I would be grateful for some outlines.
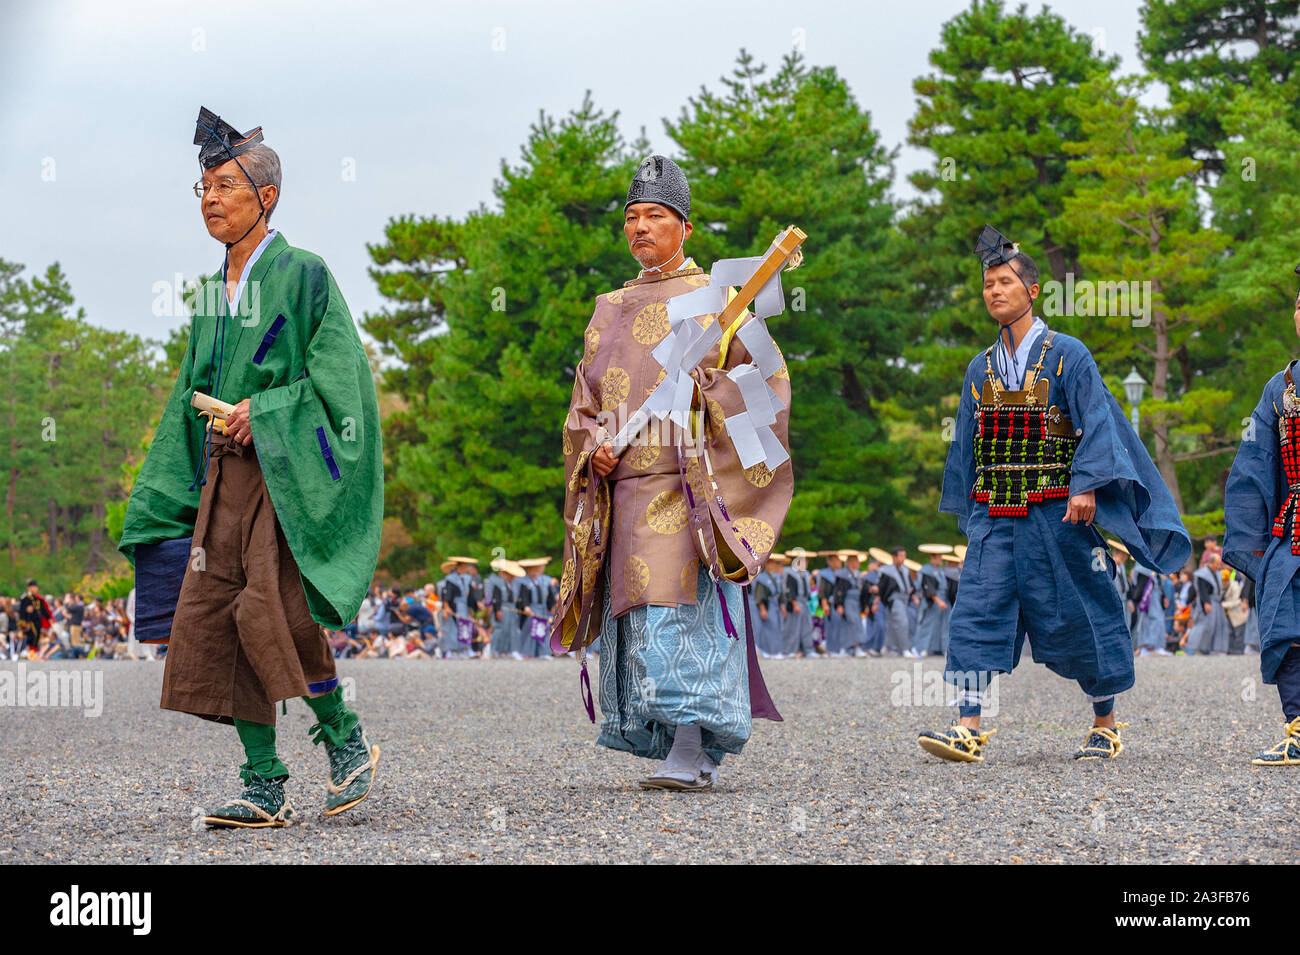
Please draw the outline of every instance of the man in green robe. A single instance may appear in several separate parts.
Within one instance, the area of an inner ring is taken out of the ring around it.
[[[212,827],[285,826],[292,813],[283,791],[288,772],[275,751],[275,703],[302,696],[316,715],[313,742],[325,744],[330,766],[325,812],[332,815],[354,806],[371,792],[378,755],[345,702],[322,626],[337,631],[355,618],[377,563],[383,505],[382,449],[375,388],[368,358],[334,278],[319,257],[291,246],[268,225],[280,192],[280,159],[263,141],[260,128],[244,135],[204,108],[196,131],[202,178],[195,186],[208,232],[227,247],[222,270],[200,288],[182,367],[129,500],[119,549],[135,565],[141,640],[169,641],[161,706],[234,725],[248,757],[240,771],[246,790],[204,820]],[[202,419],[190,402],[196,391],[234,406],[222,420]]]

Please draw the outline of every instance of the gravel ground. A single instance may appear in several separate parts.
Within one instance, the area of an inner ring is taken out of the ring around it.
[[[163,667],[147,662],[26,664],[26,671],[79,667],[103,682],[103,715],[91,718],[72,708],[0,707],[1,783],[6,811],[0,815],[0,863],[29,862],[736,862],[1294,862],[1291,821],[1300,816],[1300,769],[1252,768],[1248,757],[1282,738],[1276,688],[1260,684],[1257,657],[1138,659],[1138,685],[1118,701],[1127,750],[1112,764],[1071,762],[1091,714],[1077,687],[1028,662],[1003,683],[985,764],[946,763],[925,755],[915,742],[917,731],[946,725],[952,711],[906,695],[935,677],[914,676],[912,660],[769,661],[764,669],[785,723],[758,722],[744,755],[728,758],[714,793],[641,792],[635,785],[652,764],[597,747],[579,700],[572,661],[341,661],[340,670],[370,737],[383,751],[375,790],[366,802],[333,820],[321,816],[327,760],[306,738],[311,713],[297,700],[280,719],[280,753],[294,775],[288,786],[299,824],[273,831],[196,830],[196,816],[237,792],[241,755],[233,729],[157,708]],[[930,659],[923,672],[938,672],[941,660]]]

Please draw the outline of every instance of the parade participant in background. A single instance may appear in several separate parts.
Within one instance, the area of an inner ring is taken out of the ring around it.
[[[573,397],[563,434],[567,478],[565,566],[555,641],[557,652],[594,633],[601,638],[600,681],[601,745],[665,762],[640,784],[645,788],[700,789],[712,787],[723,753],[739,753],[750,736],[752,715],[776,716],[760,677],[742,587],[757,576],[776,541],[792,496],[793,480],[785,438],[790,392],[787,370],[761,319],[745,313],[719,327],[725,307],[677,315],[673,300],[697,291],[719,303],[730,300],[683,252],[691,233],[689,184],[675,163],[659,155],[643,161],[627,193],[624,228],[629,250],[643,268],[638,278],[598,298],[575,377]],[[688,405],[672,397],[673,417],[651,418],[619,457],[609,440],[658,388],[660,378]],[[758,462],[742,468],[732,432],[771,407],[772,394],[783,406],[765,428]],[[704,349],[686,343],[714,331],[720,336]],[[758,403],[749,404],[738,381]],[[617,422],[603,429],[601,415]]]
[[[943,572],[943,556],[952,552],[951,544],[921,544],[919,550],[929,555],[929,561],[920,568],[919,604],[920,616],[916,641],[913,647],[914,655],[920,657],[944,652],[944,639],[950,607],[947,599],[948,581]]]
[[[276,752],[275,703],[301,696],[316,715],[313,742],[324,742],[330,765],[325,813],[343,812],[370,794],[378,754],[341,695],[332,652],[320,628],[340,629],[355,617],[376,567],[383,510],[383,461],[376,394],[371,365],[338,286],[321,258],[292,246],[268,225],[280,197],[281,173],[278,155],[262,143],[261,129],[242,134],[205,108],[200,110],[196,131],[201,177],[194,187],[208,232],[226,247],[221,271],[198,290],[189,340],[175,385],[129,499],[119,548],[136,567],[138,638],[143,642],[168,641],[161,706],[234,725],[245,750],[244,793],[205,818],[210,827],[282,827],[291,813],[283,788],[289,773]],[[205,406],[209,427],[189,407],[196,391],[226,404]]]
[[[438,621],[440,655],[445,659],[458,658],[468,658],[473,656],[474,625],[473,614],[478,608],[475,598],[475,585],[470,571],[478,566],[476,558],[463,556],[450,556],[440,564],[440,570],[445,576],[438,586],[440,605]]]
[[[868,553],[870,558],[860,591],[860,600],[866,613],[866,656],[877,657],[882,655],[886,637],[888,614],[880,598],[880,583],[882,576],[882,567],[890,562],[890,554],[877,548],[871,548]]]
[[[1133,584],[1131,591],[1138,621],[1136,628],[1136,646],[1138,654],[1142,656],[1157,655],[1166,656],[1170,653],[1165,647],[1167,634],[1165,611],[1165,598],[1161,577],[1157,572],[1135,561],[1132,577]]]
[[[550,616],[551,578],[543,571],[551,558],[542,557],[519,560],[519,566],[525,570],[526,576],[519,581],[516,598],[516,607],[523,615],[520,620],[521,632],[517,648],[524,658],[550,658],[552,654],[548,643]]]
[[[1037,265],[997,231],[987,226],[975,244],[982,268],[984,303],[999,327],[998,342],[972,359],[965,377],[944,476],[940,510],[956,514],[969,543],[951,623],[945,679],[958,686],[959,723],[946,730],[921,734],[919,744],[928,752],[951,760],[980,761],[990,732],[980,733],[981,696],[994,675],[1015,669],[1027,634],[1033,659],[1067,679],[1076,680],[1094,709],[1094,723],[1075,759],[1112,758],[1122,749],[1113,710],[1115,695],[1134,685],[1134,663],[1124,604],[1114,586],[1114,566],[1093,520],[1108,528],[1145,565],[1169,573],[1190,556],[1190,542],[1170,494],[1137,434],[1105,385],[1088,349],[1077,339],[1051,330],[1032,312],[1039,290]]]
[[[516,562],[499,556],[491,561],[492,574],[486,579],[484,599],[489,610],[491,629],[490,653],[493,658],[510,658],[517,645],[517,633],[520,621],[515,605],[517,597],[514,581],[526,576],[526,571]]]
[[[751,617],[756,627],[756,644],[761,655],[768,658],[782,656],[782,620],[784,612],[782,597],[784,590],[784,570],[783,565],[786,561],[785,555],[774,551],[768,557],[763,570],[755,579],[749,589],[755,605]]]
[[[862,574],[860,568],[861,555],[855,550],[842,550],[839,555],[846,565],[841,570],[841,577],[837,584],[839,607],[843,622],[842,637],[842,647],[845,655],[856,656],[864,656],[865,627],[862,615],[861,596]]]
[[[918,658],[923,655],[916,651],[920,612],[920,575],[921,565],[916,561],[909,558],[904,563],[904,567],[908,575],[912,596],[907,607],[909,648],[912,656]]]
[[[467,605],[470,611],[469,615],[475,623],[472,640],[472,655],[479,656],[488,654],[489,630],[487,626],[488,612],[485,606],[485,586],[476,562],[468,566],[468,594]]]
[[[1203,655],[1226,655],[1231,629],[1222,605],[1223,586],[1221,573],[1223,566],[1219,551],[1212,551],[1207,561],[1198,567],[1193,576],[1195,587],[1195,598],[1192,604],[1191,624],[1186,646],[1187,652]]]
[[[27,590],[18,601],[17,610],[17,617],[20,651],[33,652],[37,649],[41,635],[50,629],[53,623],[53,613],[46,599],[40,593],[36,579],[30,579],[27,583]]]
[[[795,554],[794,562],[786,572],[784,608],[786,612],[783,627],[783,655],[788,658],[801,657],[814,659],[817,655],[815,644],[815,633],[811,609],[812,591],[811,575],[806,568],[806,552],[797,548],[790,554]]]
[[[1225,487],[1225,560],[1255,581],[1263,682],[1277,686],[1285,724],[1283,741],[1251,759],[1256,766],[1300,766],[1300,512],[1300,405],[1295,382],[1297,362],[1293,360],[1266,383],[1237,453]],[[1296,297],[1293,318],[1295,329],[1300,336],[1300,294]]]
[[[908,606],[917,600],[907,565],[906,549],[900,546],[893,549],[890,562],[882,566],[879,587],[880,602],[888,611],[884,652],[906,656],[913,656],[908,615]]]
[[[843,655],[844,650],[842,637],[844,626],[842,594],[839,587],[843,569],[842,559],[838,551],[822,551],[817,555],[826,558],[827,565],[817,572],[817,587],[818,601],[823,622],[823,637],[826,652],[830,655],[837,656]]]
[[[1247,609],[1243,607],[1242,594],[1242,581],[1244,577],[1230,568],[1225,567],[1221,576],[1224,581],[1222,605],[1229,624],[1229,638],[1227,655],[1241,655],[1244,651],[1244,633],[1248,615]]]

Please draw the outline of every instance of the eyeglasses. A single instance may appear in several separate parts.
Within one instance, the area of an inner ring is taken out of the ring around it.
[[[210,189],[215,191],[216,195],[221,198],[228,198],[237,187],[250,186],[256,189],[256,185],[251,183],[228,179],[224,179],[210,185],[206,185],[202,182],[196,182],[193,186],[193,190],[197,198],[203,198]]]

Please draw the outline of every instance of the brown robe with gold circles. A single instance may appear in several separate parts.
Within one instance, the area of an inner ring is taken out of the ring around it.
[[[791,501],[793,484],[790,460],[771,471],[762,462],[744,470],[724,425],[725,417],[746,411],[741,394],[726,372],[753,360],[734,332],[753,317],[746,311],[692,372],[696,385],[693,407],[704,417],[698,425],[707,457],[676,448],[673,425],[668,420],[648,430],[649,440],[631,445],[605,480],[596,477],[590,462],[600,425],[611,435],[645,401],[666,373],[651,352],[670,330],[666,301],[709,283],[701,269],[688,269],[660,276],[645,276],[599,297],[584,337],[585,352],[576,372],[572,401],[562,434],[566,471],[566,535],[554,650],[577,649],[598,637],[603,588],[597,585],[603,568],[608,567],[614,618],[640,606],[695,605],[697,570],[715,548],[728,579],[744,585],[760,572],[779,535]],[[681,466],[697,506],[720,495],[735,531],[704,544],[691,521]],[[786,405],[771,428],[787,451],[790,383],[785,363],[767,382]],[[726,539],[742,538],[749,548],[727,546]],[[695,319],[705,326],[717,318],[711,315]]]

